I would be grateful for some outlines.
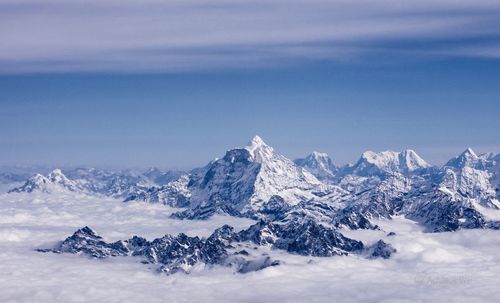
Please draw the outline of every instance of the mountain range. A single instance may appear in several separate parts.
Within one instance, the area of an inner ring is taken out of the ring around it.
[[[364,152],[356,163],[338,167],[326,153],[314,152],[303,159],[289,160],[265,143],[259,136],[255,136],[245,147],[228,150],[222,158],[210,162],[204,167],[185,172],[162,171],[153,168],[141,174],[128,171],[116,173],[97,169],[77,169],[69,171],[65,174],[58,168],[46,176],[34,175],[22,186],[11,190],[11,192],[24,192],[41,191],[46,192],[69,191],[123,198],[125,202],[142,201],[164,204],[185,209],[172,216],[181,219],[206,219],[215,213],[281,222],[312,220],[329,226],[353,228],[376,228],[370,221],[380,218],[390,218],[395,215],[403,215],[420,223],[430,231],[450,231],[462,228],[497,228],[500,217],[500,155],[489,154],[477,155],[470,147],[441,167],[431,166],[413,150],[376,152],[370,151]]]
[[[382,240],[368,248],[362,242],[342,236],[342,229],[379,229],[375,219],[390,219],[394,216],[403,216],[417,222],[428,232],[443,232],[476,228],[500,229],[500,155],[488,154],[478,155],[469,148],[440,167],[430,165],[413,150],[376,152],[367,151],[352,165],[336,166],[326,153],[315,152],[304,158],[292,161],[274,150],[256,135],[245,147],[228,150],[222,158],[213,160],[203,167],[187,172],[164,172],[154,168],[139,174],[128,171],[116,173],[94,169],[80,169],[63,172],[57,168],[46,176],[37,174],[27,180],[23,186],[12,189],[9,193],[32,192],[73,192],[119,198],[128,203],[138,202],[159,203],[181,209],[170,216],[175,219],[206,220],[215,214],[250,218],[258,221],[247,230],[236,233],[228,226],[218,230],[208,239],[193,237],[168,235],[150,242],[136,238],[108,244],[88,228],[79,230],[57,247],[41,251],[84,253],[97,258],[122,255],[143,256],[147,263],[159,264],[160,271],[170,273],[181,271],[188,272],[196,264],[233,266],[238,273],[279,264],[276,260],[258,258],[233,250],[243,242],[251,242],[258,247],[263,245],[301,255],[322,256],[344,255],[352,253],[378,257],[388,257],[396,251]],[[154,259],[163,254],[163,259]],[[219,239],[223,230],[224,238]]]
[[[9,190],[10,193],[19,192],[42,192],[46,193],[67,192],[76,192],[91,195],[99,195],[117,198],[124,198],[136,192],[141,188],[148,188],[152,186],[161,186],[177,179],[186,173],[179,171],[163,171],[157,168],[152,168],[143,173],[130,170],[115,172],[103,169],[89,168],[75,168],[65,170],[64,172],[60,169],[55,169],[46,175],[36,174],[27,179],[23,185]]]

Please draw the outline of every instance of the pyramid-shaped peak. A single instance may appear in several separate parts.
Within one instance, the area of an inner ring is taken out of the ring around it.
[[[256,135],[249,141],[248,146],[255,146],[266,145],[266,144],[263,140],[259,135]]]
[[[272,152],[272,148],[267,145],[262,139],[260,136],[256,135],[248,142],[248,143],[245,149],[249,151],[251,155],[255,156],[256,151],[265,150],[269,150],[269,152]]]
[[[428,163],[417,154],[414,150],[410,149],[406,149],[400,153],[400,160],[401,164],[405,165],[408,170],[411,171],[423,168],[428,168],[432,166]]]
[[[404,157],[409,158],[421,160],[425,162],[415,150],[411,149],[405,149],[407,150],[403,150],[400,154],[401,155]]]
[[[54,169],[47,177],[51,182],[64,184],[69,183],[73,182],[67,178],[65,174],[60,170],[62,169]]]
[[[446,166],[457,168],[471,167],[475,167],[481,164],[480,162],[481,162],[479,158],[475,152],[469,147],[463,152],[458,156],[455,157],[448,161],[445,165]]]
[[[470,156],[474,158],[478,157],[477,156],[477,154],[472,150],[473,149],[469,147],[461,154],[465,156]]]

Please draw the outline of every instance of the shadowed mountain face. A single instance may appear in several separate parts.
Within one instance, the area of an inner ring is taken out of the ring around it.
[[[338,171],[338,167],[334,164],[332,160],[326,153],[314,152],[304,158],[294,160],[295,164],[308,170],[321,181],[327,181],[333,179],[335,175]]]
[[[246,273],[263,269],[270,266],[276,266],[280,264],[280,260],[274,260],[264,251],[258,249],[263,246],[286,251],[290,253],[307,256],[326,257],[353,254],[363,255],[369,258],[388,258],[396,251],[391,245],[380,240],[373,246],[365,247],[363,243],[346,237],[336,230],[320,225],[311,220],[303,223],[291,222],[282,224],[260,221],[245,230],[236,233],[231,226],[225,225],[217,229],[207,238],[192,237],[182,233],[176,236],[168,235],[149,241],[141,237],[135,236],[128,240],[112,242],[107,242],[89,227],[82,228],[51,249],[38,249],[39,252],[70,253],[76,254],[81,253],[97,259],[112,257],[136,256],[142,259],[142,263],[156,265],[157,271],[168,274],[173,274],[179,272],[189,273],[198,265],[231,267],[235,272]]]

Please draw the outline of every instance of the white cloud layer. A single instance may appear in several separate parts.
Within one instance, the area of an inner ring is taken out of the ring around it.
[[[84,225],[89,225],[110,241],[127,238],[135,234],[143,235],[150,239],[169,233],[185,232],[191,235],[209,235],[213,229],[227,223],[241,229],[251,224],[251,220],[219,216],[206,221],[181,221],[167,218],[173,210],[164,206],[141,203],[126,204],[116,200],[69,194],[0,194],[0,302],[244,302],[478,302],[496,302],[500,300],[498,277],[500,273],[500,239],[498,230],[466,230],[452,233],[424,234],[415,223],[401,218],[378,222],[383,231],[350,231],[345,234],[369,243],[381,238],[393,245],[399,251],[390,260],[368,260],[357,256],[322,258],[303,257],[272,250],[273,258],[283,260],[282,265],[246,274],[234,274],[228,269],[221,268],[203,269],[190,275],[178,274],[168,276],[157,274],[134,258],[112,258],[104,260],[93,260],[81,255],[35,253],[34,248],[49,247]],[[386,237],[388,231],[396,231],[396,236]]]
[[[342,60],[363,57],[382,52],[406,54],[410,53],[461,56],[498,57],[498,53],[483,49],[500,38],[500,2],[491,0],[465,1],[440,0],[404,1],[383,0],[339,1],[313,0],[309,1],[289,0],[248,0],[236,1],[218,0],[212,1],[184,0],[161,1],[157,0],[131,1],[102,0],[76,1],[51,0],[42,2],[34,0],[0,0],[0,73],[52,71],[177,71],[268,66],[322,60]],[[447,52],[437,43],[453,43]]]

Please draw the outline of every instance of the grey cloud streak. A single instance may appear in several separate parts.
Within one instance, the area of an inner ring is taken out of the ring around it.
[[[500,2],[483,0],[475,1],[450,0],[394,1],[387,0],[373,1],[297,1],[262,1],[258,0],[228,1],[221,0],[209,1],[179,0],[167,1],[144,0],[140,1],[122,1],[108,0],[70,1],[0,0],[0,73],[96,71],[108,71],[141,72],[202,70],[220,68],[260,67],[306,61],[358,58],[385,49],[394,53],[392,46],[410,41],[429,45],[414,50],[410,46],[406,53],[432,54],[442,56],[476,56],[473,50],[480,50],[500,38]],[[441,40],[457,42],[449,51],[435,50],[433,45]],[[497,58],[496,51],[490,57],[488,52],[478,51],[477,56]],[[465,53],[461,49],[471,50]]]

